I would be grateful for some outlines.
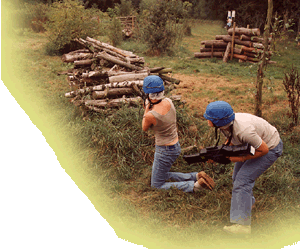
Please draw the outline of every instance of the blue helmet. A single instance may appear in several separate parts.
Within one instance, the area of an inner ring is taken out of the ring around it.
[[[207,107],[204,115],[205,119],[210,120],[216,127],[220,127],[224,126],[228,124],[235,119],[235,114],[231,106],[227,102],[223,101],[216,101],[207,105]]]
[[[164,90],[164,86],[163,81],[159,76],[154,75],[150,75],[150,76],[145,77],[143,83],[143,89],[144,93],[148,94],[151,93],[156,93],[160,92]]]

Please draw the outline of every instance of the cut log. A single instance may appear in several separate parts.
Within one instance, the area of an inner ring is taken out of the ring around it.
[[[149,69],[151,70],[148,72],[153,73],[164,74],[168,73],[172,73],[172,68],[168,68],[160,67],[158,68]]]
[[[233,54],[233,58],[241,59],[246,61],[247,60],[247,56],[245,55]],[[230,54],[231,56],[231,53]]]
[[[212,52],[211,54],[211,52],[195,52],[194,55],[197,58],[207,58],[211,57]],[[224,53],[225,52],[213,52],[213,55],[215,57],[220,57],[222,58]],[[226,44],[227,46],[227,43]]]
[[[260,61],[259,57],[253,57],[247,56],[247,60],[250,61],[255,62],[259,62]]]
[[[138,57],[130,51],[126,51],[115,47],[106,43],[104,43],[98,40],[88,37],[87,36],[86,40],[94,43],[99,46],[103,48],[105,48],[120,54],[121,55],[125,57]]]
[[[260,43],[253,43],[252,47],[260,49],[264,49],[264,45]]]
[[[94,56],[93,55],[92,53],[67,53],[69,54],[64,54],[61,59],[62,59],[63,62],[72,62],[86,59],[90,59]]]
[[[108,77],[108,73],[105,71],[90,71],[87,73],[82,73],[82,77],[85,78],[104,78]]]
[[[232,36],[228,35],[216,35],[215,38],[217,40],[222,40],[227,39],[225,40],[232,39]],[[241,37],[239,36],[235,36],[235,39],[239,39]]]
[[[115,88],[111,89],[108,89],[108,91],[94,91],[92,94],[93,99],[101,99],[113,97],[118,96],[128,95],[132,95],[133,93],[133,89],[131,88]]]
[[[243,41],[239,39],[234,39],[234,44],[242,45],[245,46],[252,47],[252,42],[250,41]],[[231,36],[227,37],[226,36],[223,40],[223,41],[228,42],[232,42]]]
[[[113,76],[109,77],[109,81],[110,83],[115,82],[131,81],[136,80],[142,80],[149,75],[147,74],[149,73],[141,73],[139,74],[128,74]]]
[[[140,74],[145,73],[149,74],[150,73],[149,70],[145,69],[146,70],[133,71],[127,72],[129,71],[108,71],[107,73],[109,77],[113,76],[117,76],[129,74]]]
[[[94,59],[88,59],[84,60],[74,61],[74,66],[77,67],[75,66],[79,67],[84,66],[88,66],[92,65],[93,62],[97,60]]]
[[[214,48],[214,52],[225,52],[226,48],[227,47],[224,47],[220,48]],[[200,52],[210,52],[213,50],[210,48],[200,48]]]
[[[118,59],[117,58],[107,54],[106,52],[100,52],[96,54],[96,58],[103,59],[111,62],[115,64],[117,64],[130,69],[133,70],[141,70],[144,68],[137,66],[133,65],[129,63],[124,62]]]
[[[72,98],[79,95],[83,95],[91,93],[93,91],[101,91],[107,88],[124,88],[128,87],[128,88],[132,86],[132,84],[134,84],[139,87],[141,87],[143,86],[143,82],[142,80],[139,80],[135,81],[128,81],[111,83],[94,86],[88,87],[65,93],[65,97],[68,98]]]
[[[145,62],[145,61],[144,57],[139,57],[133,58],[127,57],[126,59],[128,63],[133,64],[144,64]]]
[[[240,37],[240,40],[249,41],[262,43],[263,42],[263,38],[255,36],[247,36],[242,34]],[[271,42],[271,37],[268,41],[269,45]]]
[[[134,97],[130,98],[125,98],[113,99],[108,101],[100,100],[87,100],[83,103],[87,106],[102,107],[102,108],[109,107],[118,107],[124,104],[133,105],[139,105],[140,103],[142,98],[140,97]]]
[[[223,62],[227,62],[228,60],[229,54],[231,50],[231,42],[229,42],[227,46],[226,50],[223,57]]]
[[[257,28],[250,29],[246,28],[242,28],[243,27],[239,28],[235,28],[235,34],[237,35],[241,35],[243,34],[249,36],[259,36],[260,34],[260,30]],[[233,28],[229,28],[231,29],[228,29],[228,34],[231,35],[233,34]]]
[[[175,84],[179,85],[178,84],[182,81],[181,80],[170,77],[165,75],[159,74],[160,78],[161,78],[165,81]]]
[[[205,40],[207,41],[203,41],[202,40],[201,45],[204,45],[206,49],[207,48],[212,48],[210,47],[214,46],[214,48],[218,48],[222,47],[226,48],[227,47],[227,43],[222,40]]]
[[[252,48],[254,47],[251,48],[246,46],[242,46],[241,49],[243,53],[243,51],[250,52],[258,53],[262,52],[262,50],[257,48]]]

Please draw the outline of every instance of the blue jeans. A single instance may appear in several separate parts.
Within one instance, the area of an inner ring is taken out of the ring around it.
[[[169,172],[172,165],[181,153],[181,147],[178,141],[175,145],[169,146],[155,146],[154,162],[152,167],[151,186],[156,188],[163,189],[168,189],[172,187],[175,187],[185,192],[193,192],[194,184],[196,180],[196,176],[197,172],[189,173]],[[170,179],[176,182],[165,182]]]
[[[244,162],[239,162],[235,163],[232,179],[233,179],[233,186],[231,202],[230,217],[230,222],[245,225],[251,225],[251,210],[255,200],[253,196],[253,189],[256,179],[272,165],[282,153],[283,149],[283,142],[280,140],[279,144],[275,148],[271,150],[265,155],[261,157],[254,159],[248,160]]]

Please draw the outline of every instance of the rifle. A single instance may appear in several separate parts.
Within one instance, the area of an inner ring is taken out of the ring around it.
[[[195,154],[189,155],[184,155],[183,157],[185,161],[189,164],[195,163],[204,162],[208,161],[210,159],[218,163],[224,164],[228,164],[231,162],[227,157],[239,156],[254,155],[256,149],[249,144],[248,143],[244,143],[246,144],[229,146],[224,145],[213,147],[208,147],[200,150],[200,152]]]

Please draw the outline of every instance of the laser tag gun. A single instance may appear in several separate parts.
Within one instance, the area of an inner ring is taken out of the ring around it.
[[[144,106],[146,106],[147,102],[146,104],[146,99],[147,101],[148,97],[143,91],[139,89],[135,83],[132,83],[131,87],[132,87],[137,94],[143,99]]]
[[[200,152],[195,154],[188,155],[184,155],[183,157],[185,161],[189,164],[195,163],[204,162],[208,161],[210,159],[214,161],[215,162],[222,164],[228,164],[231,162],[227,157],[254,155],[255,151],[255,148],[250,145],[251,144],[246,143],[241,145],[226,146],[225,144],[221,146],[209,147],[200,150]]]

